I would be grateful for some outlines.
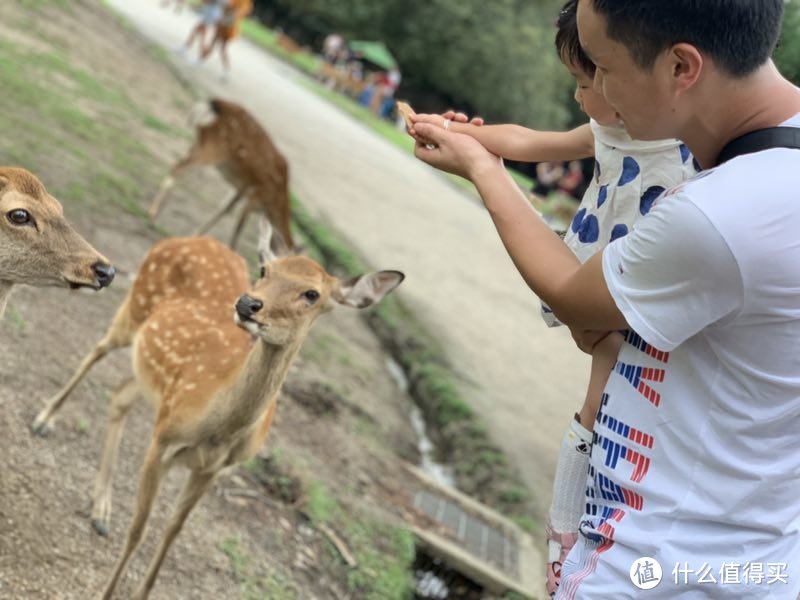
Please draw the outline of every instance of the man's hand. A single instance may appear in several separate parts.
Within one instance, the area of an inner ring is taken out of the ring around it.
[[[473,180],[476,174],[497,168],[503,172],[502,161],[498,156],[491,153],[474,138],[468,135],[453,132],[430,122],[431,119],[442,119],[438,116],[428,115],[416,115],[412,117],[414,124],[414,136],[416,141],[415,154],[419,159],[439,169]]]

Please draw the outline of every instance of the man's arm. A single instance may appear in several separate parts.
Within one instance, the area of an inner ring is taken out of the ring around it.
[[[572,328],[607,331],[626,328],[626,321],[608,290],[602,270],[602,253],[597,254],[583,265],[556,234],[544,222],[532,208],[508,174],[499,166],[488,165],[472,177],[499,234],[516,267],[528,285],[554,312],[560,321]]]
[[[510,160],[530,162],[573,160],[594,156],[594,136],[588,123],[572,130],[564,132],[539,131],[512,124],[492,125],[479,125],[452,121],[447,125],[450,131],[467,134],[476,139],[492,153]],[[414,115],[413,121],[442,126],[445,120],[439,115]]]

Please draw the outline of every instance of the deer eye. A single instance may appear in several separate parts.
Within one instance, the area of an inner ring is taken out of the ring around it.
[[[308,290],[301,295],[312,304],[316,302],[319,299],[320,295],[316,290]]]
[[[27,210],[21,209],[14,209],[7,213],[7,217],[9,221],[13,224],[22,226],[25,225],[29,225],[33,224],[33,219],[31,214]]]

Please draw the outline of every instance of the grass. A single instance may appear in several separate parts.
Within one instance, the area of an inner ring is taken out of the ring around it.
[[[133,118],[156,128],[156,121],[139,109],[120,85],[99,79],[91,73],[73,65],[55,51],[34,51],[7,41],[0,41],[0,86],[5,91],[0,97],[0,127],[5,131],[14,131],[14,136],[4,136],[0,142],[0,154],[4,162],[16,164],[35,172],[47,172],[58,174],[47,182],[53,194],[66,203],[109,212],[120,209],[142,218],[146,215],[140,206],[142,178],[157,162],[143,143],[129,136],[130,128],[125,120]],[[97,160],[97,149],[102,149],[104,160]],[[54,49],[58,40],[51,40]]]
[[[27,323],[20,313],[12,307],[8,307],[4,315],[7,322],[11,324],[14,328],[23,333],[27,328]]]
[[[245,600],[300,600],[293,584],[289,578],[273,572],[267,572],[257,566],[250,555],[243,549],[240,540],[234,537],[229,537],[220,544],[220,549],[228,558],[240,588],[240,599]]]
[[[411,569],[415,556],[415,545],[413,535],[408,530],[381,522],[349,510],[344,510],[323,484],[315,482],[309,486],[305,511],[312,523],[318,527],[326,526],[340,533],[352,553],[356,563],[347,573],[346,578],[348,589],[356,598],[367,600],[404,600],[410,597],[414,587]]]

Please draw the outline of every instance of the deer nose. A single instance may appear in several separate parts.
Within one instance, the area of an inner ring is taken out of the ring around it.
[[[106,287],[113,281],[115,274],[115,270],[113,266],[99,261],[91,266],[93,273],[94,273],[100,288]]]
[[[261,301],[244,294],[239,299],[236,304],[235,308],[239,316],[244,319],[247,319],[257,312],[263,307],[263,303]]]

